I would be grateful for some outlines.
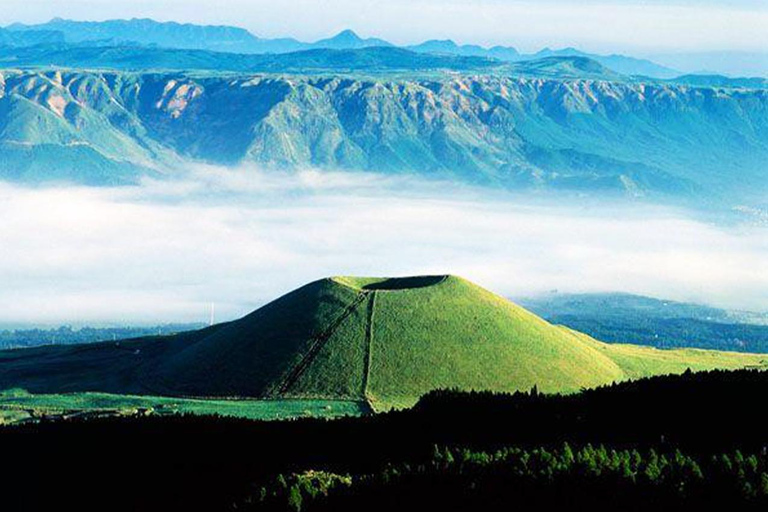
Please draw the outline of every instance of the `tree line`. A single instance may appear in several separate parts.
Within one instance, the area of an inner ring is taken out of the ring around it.
[[[560,509],[595,510],[707,510],[715,505],[730,510],[764,510],[768,503],[768,459],[764,453],[744,455],[739,451],[695,457],[676,450],[666,451],[627,449],[620,450],[588,444],[574,449],[565,442],[561,447],[524,449],[515,447],[502,448],[492,452],[475,451],[465,448],[434,448],[432,457],[424,463],[388,465],[374,474],[346,475],[313,471],[278,476],[268,484],[256,489],[237,505],[237,509],[289,512],[428,510]]]

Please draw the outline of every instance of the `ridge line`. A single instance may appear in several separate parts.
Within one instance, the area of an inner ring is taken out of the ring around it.
[[[370,403],[370,401],[368,390],[372,357],[373,329],[373,323],[375,310],[376,294],[376,290],[373,290],[368,304],[368,310],[365,340],[365,354],[363,380],[362,391],[363,398]]]

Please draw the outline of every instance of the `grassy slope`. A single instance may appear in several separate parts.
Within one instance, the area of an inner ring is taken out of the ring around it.
[[[42,394],[88,392],[195,397],[368,400],[378,409],[411,406],[422,394],[437,388],[482,389],[508,391],[529,389],[535,385],[544,392],[568,392],[621,380],[657,374],[722,367],[765,366],[768,356],[689,350],[662,350],[626,345],[607,345],[570,329],[552,325],[501,297],[460,278],[437,276],[405,279],[337,278],[318,280],[284,296],[240,320],[194,332],[150,340],[0,352],[0,389],[19,388]]]
[[[461,279],[451,277],[435,287],[396,291],[377,291],[377,306],[374,320],[370,393],[374,401],[382,406],[412,404],[415,397],[437,387],[452,387],[458,385],[467,389],[490,389],[497,390],[526,389],[536,384],[544,391],[568,391],[601,384],[620,378],[621,370],[612,360],[571,334],[549,324],[514,304]]]
[[[352,303],[357,294],[351,290],[335,286],[328,280],[319,280],[302,287],[278,299],[238,321],[227,324],[211,335],[193,340],[180,350],[143,368],[144,381],[149,387],[172,394],[203,396],[258,397],[275,395],[274,388],[299,361],[310,346],[312,338],[333,322],[342,310]]]
[[[97,391],[109,393],[142,394],[151,393],[136,376],[140,367],[170,352],[189,335],[184,335],[150,338],[140,340],[61,346],[45,346],[26,349],[0,351],[0,389],[21,388],[33,393],[69,393],[89,391]]]
[[[335,396],[345,398],[358,399],[362,398],[362,384],[363,380],[366,337],[366,325],[369,303],[367,298],[357,306],[352,313],[334,332],[306,370],[299,377],[294,384],[287,389],[283,396],[307,397],[320,396],[320,397]]]

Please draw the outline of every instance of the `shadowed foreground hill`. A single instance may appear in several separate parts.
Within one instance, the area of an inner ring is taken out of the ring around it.
[[[172,336],[78,346],[42,348],[0,352],[0,389],[23,388],[38,394],[83,391],[202,397],[315,398],[369,401],[376,409],[412,405],[421,395],[433,389],[446,388],[511,391],[537,387],[544,392],[568,392],[630,378],[712,368],[734,368],[765,365],[766,356],[695,350],[666,351],[643,347],[604,344],[578,332],[549,323],[505,299],[455,276],[425,276],[410,278],[332,278],[315,281],[284,296],[241,319],[202,330]]]

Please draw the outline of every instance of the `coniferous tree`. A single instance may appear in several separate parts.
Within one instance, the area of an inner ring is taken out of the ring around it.
[[[302,507],[302,496],[298,486],[292,486],[289,492],[288,501],[288,508],[293,512],[300,512]]]
[[[767,498],[768,498],[768,473],[763,472],[760,476],[760,483],[759,492],[762,497]]]

